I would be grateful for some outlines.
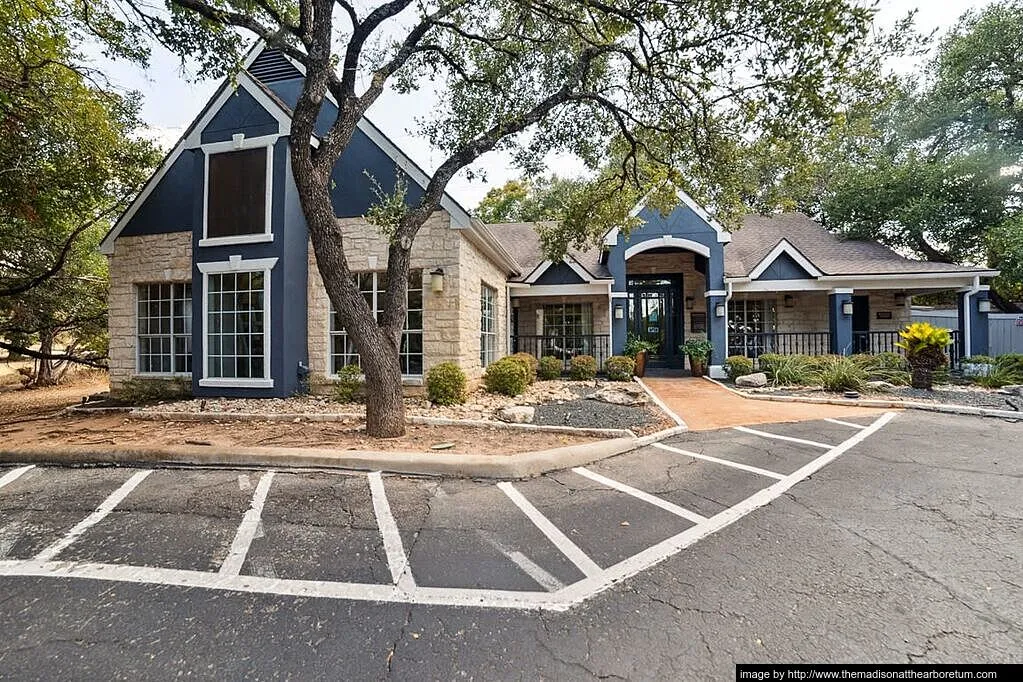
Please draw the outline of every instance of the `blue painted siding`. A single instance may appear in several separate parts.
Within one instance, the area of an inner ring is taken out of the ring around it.
[[[552,265],[535,281],[535,285],[579,284],[587,282],[582,278],[566,263],[561,262]]]
[[[169,169],[121,232],[121,236],[143,235],[190,231],[195,226],[192,202],[195,187],[194,183],[197,173],[200,179],[203,171],[201,151],[189,150],[182,153]]]
[[[813,276],[809,273],[801,266],[787,253],[782,252],[757,279],[760,280],[786,280],[813,279]]]
[[[238,88],[210,121],[201,133],[201,143],[206,144],[230,140],[234,134],[243,133],[247,137],[255,137],[279,133],[279,122],[243,88]]]
[[[840,355],[851,355],[853,346],[853,316],[844,314],[842,310],[842,305],[847,302],[852,303],[852,294],[831,293],[828,299],[829,321],[829,330],[831,337],[831,352]]]

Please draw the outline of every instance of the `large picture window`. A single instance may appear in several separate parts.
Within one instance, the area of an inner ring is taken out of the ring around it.
[[[422,270],[414,270],[410,272],[407,294],[407,314],[399,354],[399,361],[403,375],[410,376],[423,376],[423,303]],[[329,333],[331,343],[330,374],[337,374],[342,367],[352,364],[361,366],[361,361],[354,344],[343,327],[336,312],[331,308]],[[383,307],[386,295],[387,281],[385,272],[365,272],[357,274],[360,291],[373,312],[375,320]]]
[[[208,171],[205,239],[220,239],[268,234],[268,193],[270,178],[270,146],[250,149],[213,153],[208,156]]]
[[[265,324],[266,320],[267,276],[263,271],[208,274],[207,283],[207,325],[206,329],[207,357],[206,377],[213,379],[264,379],[268,377]]]
[[[543,306],[543,336],[560,336],[575,337],[592,335],[593,327],[592,304],[588,303],[547,304]]]
[[[137,372],[144,374],[186,374],[192,371],[191,323],[192,319],[191,283],[155,283],[137,285]]]
[[[496,290],[484,284],[481,288],[481,315],[480,338],[480,361],[482,367],[486,367],[496,359],[497,349],[496,294]]]
[[[773,343],[769,333],[776,331],[776,307],[773,300],[754,300],[734,299],[729,303],[728,320],[729,355],[744,355],[748,357],[756,357],[772,349]]]

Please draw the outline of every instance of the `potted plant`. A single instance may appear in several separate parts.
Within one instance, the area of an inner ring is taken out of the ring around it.
[[[902,340],[895,345],[904,350],[910,367],[912,387],[930,390],[933,384],[933,373],[948,362],[945,350],[951,342],[951,337],[947,329],[936,327],[927,323],[913,323],[898,333]]]
[[[633,359],[635,363],[633,372],[636,377],[643,377],[645,374],[645,369],[647,358],[650,352],[656,350],[657,344],[641,339],[634,334],[629,333],[624,349],[624,355]]]
[[[713,345],[709,340],[703,339],[688,339],[678,348],[681,353],[688,356],[691,370],[692,376],[703,376],[706,372],[708,363],[713,350]]]

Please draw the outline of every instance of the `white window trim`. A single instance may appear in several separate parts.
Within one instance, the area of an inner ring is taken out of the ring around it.
[[[141,358],[138,328],[138,318],[139,286],[153,284],[191,284],[191,280],[170,280],[166,281],[145,281],[131,283],[134,295],[134,324],[135,330],[134,334],[135,346],[135,370],[132,376],[146,378],[157,378],[161,379],[188,378],[192,376],[192,372],[144,372],[139,370],[141,363]],[[172,334],[172,358],[173,356],[173,331]],[[193,349],[193,364],[194,362],[194,347]]]
[[[202,237],[198,243],[199,247],[206,247],[267,242],[273,241],[274,237],[271,224],[273,203],[273,153],[276,142],[281,136],[276,134],[250,138],[241,137],[237,139],[201,145],[204,155],[203,215],[202,220]],[[265,201],[264,232],[240,235],[219,237],[208,237],[209,170],[211,155],[253,149],[266,148],[266,192]]]
[[[330,380],[339,380],[341,375],[337,372],[331,372],[333,361],[333,338],[334,334],[331,329],[334,312],[333,304],[324,291],[328,304],[328,313],[326,327],[326,364],[327,370],[323,375]],[[423,360],[423,372],[419,374],[408,374],[402,373],[402,386],[421,386],[426,373],[426,355],[424,346],[422,354]],[[422,306],[423,317],[422,328],[417,331],[424,336],[424,345],[425,339],[426,285],[421,283],[421,289],[423,297]],[[378,294],[376,277],[382,272],[387,271],[371,270],[374,275],[373,310],[377,310],[377,298]],[[360,374],[359,378],[364,384],[366,379],[364,374]],[[356,276],[360,273],[354,272]],[[411,268],[415,270],[420,268]]]
[[[481,308],[480,349],[480,361],[481,367],[486,367],[499,359],[500,355],[499,332],[499,311],[497,295],[497,288],[489,285],[485,282],[481,282],[480,296]],[[482,328],[482,306],[484,294],[487,290],[491,293],[490,300],[492,330],[488,332]],[[488,362],[484,362],[484,345],[483,341],[485,336],[492,339],[491,357]]]
[[[749,274],[749,280],[756,280],[784,253],[794,260],[810,277],[799,279],[819,278],[823,276],[822,272],[794,246],[788,240],[783,238],[758,264]]]
[[[272,376],[261,378],[208,378],[208,275],[235,272],[262,272],[264,276],[263,318],[264,338],[264,372],[271,375],[271,272],[279,258],[250,259],[246,261],[239,256],[232,256],[226,261],[208,262],[195,264],[203,275],[202,290],[202,359],[203,377],[199,381],[199,387],[252,388],[271,388],[275,385]]]

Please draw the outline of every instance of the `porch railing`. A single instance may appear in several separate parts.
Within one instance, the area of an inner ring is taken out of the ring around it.
[[[596,358],[598,365],[598,370],[602,370],[606,360],[611,354],[611,346],[610,335],[604,334],[592,334],[588,335],[569,335],[511,336],[511,348],[513,353],[520,352],[528,353],[539,359],[545,356],[553,356],[559,358],[567,371],[572,358],[579,355],[590,355]]]
[[[733,332],[729,333],[729,355],[742,355],[754,359],[765,353],[788,355],[823,355],[831,352],[830,332],[761,332],[757,333]]]
[[[858,354],[863,353],[874,354],[885,352],[902,352],[896,345],[900,338],[898,331],[853,331],[852,348],[852,354]]]

